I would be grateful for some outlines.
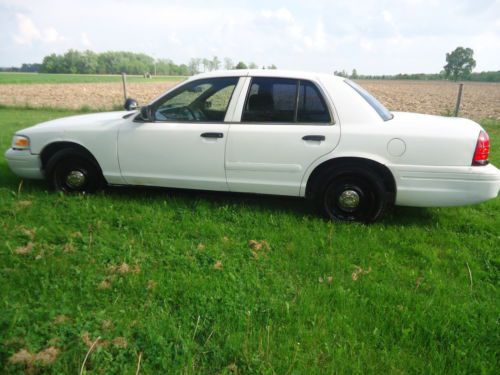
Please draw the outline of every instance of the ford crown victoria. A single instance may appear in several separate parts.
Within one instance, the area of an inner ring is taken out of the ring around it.
[[[11,170],[22,178],[47,180],[57,191],[89,193],[105,185],[136,185],[297,196],[311,199],[327,217],[337,220],[370,222],[378,219],[389,206],[449,206],[473,204],[497,197],[500,186],[500,172],[488,162],[489,137],[480,125],[470,120],[389,111],[362,87],[344,78],[324,74],[263,70],[234,70],[193,76],[138,110],[133,109],[134,100],[127,100],[127,111],[74,116],[46,122],[17,132],[6,155]]]

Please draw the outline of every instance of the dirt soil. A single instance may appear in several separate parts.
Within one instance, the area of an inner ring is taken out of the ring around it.
[[[87,107],[95,109],[112,109],[122,106],[124,102],[122,83],[114,83],[44,84],[4,84],[0,85],[0,103],[10,105],[27,105],[35,107],[50,107],[79,109],[83,107]],[[179,82],[164,82],[160,83],[128,83],[128,96],[134,98],[141,104],[147,103]]]
[[[454,113],[458,91],[458,83],[443,81],[372,81],[357,81],[391,110],[424,113],[440,115],[450,115]],[[459,116],[473,119],[478,121],[487,118],[500,119],[500,83],[490,83],[464,82],[462,99]]]
[[[10,105],[27,105],[35,107],[57,107],[78,109],[84,107],[95,109],[108,109],[119,108],[123,102],[123,93],[121,83],[90,83],[86,84],[0,84],[0,103]],[[391,110],[414,112],[443,115],[451,115],[454,110],[458,88],[457,83],[441,81],[383,81],[367,80],[358,82],[375,96]],[[486,83],[466,82],[464,86],[460,116],[470,118],[478,121],[487,118],[500,119],[500,83]],[[173,86],[177,82],[165,82],[161,83],[129,83],[128,88],[129,96],[137,99],[140,104],[148,103],[163,92]]]

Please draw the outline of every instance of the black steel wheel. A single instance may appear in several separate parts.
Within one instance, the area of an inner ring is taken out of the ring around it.
[[[47,178],[55,190],[67,193],[92,193],[99,189],[102,185],[102,176],[98,167],[83,154],[69,150],[61,150],[50,159],[47,168]]]
[[[368,223],[377,220],[383,213],[387,205],[387,195],[382,181],[375,175],[369,172],[361,170],[357,171],[339,170],[327,183],[323,188],[321,193],[317,197],[319,207],[325,216],[331,220],[346,221],[355,221]]]

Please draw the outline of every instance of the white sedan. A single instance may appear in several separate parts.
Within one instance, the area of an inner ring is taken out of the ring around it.
[[[6,155],[9,166],[19,177],[35,179],[46,178],[56,190],[67,192],[91,192],[105,185],[137,185],[298,196],[312,199],[326,216],[332,219],[369,222],[377,219],[391,204],[407,206],[451,206],[477,203],[497,197],[500,187],[500,171],[488,162],[489,137],[480,125],[470,120],[389,111],[367,92],[355,83],[343,78],[324,74],[262,70],[235,70],[194,76],[168,91],[138,111],[129,109],[133,102],[127,101],[127,111],[74,116],[46,122],[17,132]]]

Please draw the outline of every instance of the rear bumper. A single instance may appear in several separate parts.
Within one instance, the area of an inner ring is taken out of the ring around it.
[[[500,171],[492,164],[486,166],[462,167],[394,166],[393,170],[396,178],[397,190],[395,205],[430,207],[459,206],[478,203],[498,197],[500,187]]]
[[[40,160],[39,155],[31,154],[29,150],[15,150],[11,148],[6,151],[5,156],[9,167],[14,173],[20,177],[30,179],[43,179],[44,177],[41,168],[41,164]]]

